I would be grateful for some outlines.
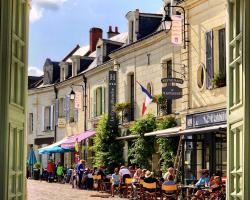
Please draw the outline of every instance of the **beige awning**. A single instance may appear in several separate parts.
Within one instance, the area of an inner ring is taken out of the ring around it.
[[[197,134],[208,133],[216,131],[221,132],[219,131],[224,132],[227,127],[226,123],[221,125],[209,126],[210,127],[196,128],[192,129],[180,130],[179,132],[175,132],[174,134],[167,133],[160,135],[157,136],[164,137],[168,137],[180,135],[188,135]]]
[[[181,127],[172,127],[174,128],[170,128],[162,130],[152,132],[148,133],[147,133],[143,136],[159,136],[168,134],[169,135],[178,133],[181,129]]]

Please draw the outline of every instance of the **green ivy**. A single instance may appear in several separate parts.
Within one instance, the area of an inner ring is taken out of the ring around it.
[[[111,126],[109,123],[107,114],[106,116],[105,114],[100,120],[97,126],[96,133],[96,137],[94,138],[94,142],[93,149],[95,153],[94,160],[94,166],[106,166],[109,172],[113,172],[113,169],[122,163],[123,163],[123,145],[122,141],[118,141],[114,139],[117,139],[115,138],[120,136],[118,128],[118,121],[115,126]]]
[[[156,128],[156,121],[155,117],[151,114],[147,114],[144,118],[138,120],[133,123],[130,129],[131,133],[135,135],[136,135],[140,136],[134,140],[132,145],[130,149],[129,150],[130,162],[133,164],[137,164],[144,168],[150,169],[150,161],[155,150],[154,151],[154,146],[155,138],[153,137],[144,137],[144,134],[147,133],[154,131]]]
[[[168,167],[173,166],[176,153],[178,146],[179,137],[172,137],[168,138],[164,137],[161,137],[157,139],[157,143],[159,144],[159,150],[161,157],[161,171],[165,172]],[[159,130],[171,128],[177,126],[177,123],[175,118],[171,117],[167,117],[163,119],[158,121],[157,125],[157,129]]]

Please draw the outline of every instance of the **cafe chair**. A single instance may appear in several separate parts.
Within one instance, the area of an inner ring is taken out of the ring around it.
[[[170,200],[177,200],[178,198],[178,188],[176,184],[172,185],[162,185],[161,188],[161,200],[165,200],[163,199]]]
[[[157,186],[156,182],[152,183],[145,183],[144,181],[143,186],[143,191],[144,191],[143,195],[143,199],[152,200],[154,199],[157,200],[157,196],[160,196],[158,192],[157,191]]]
[[[120,186],[120,190],[124,197],[126,198],[131,197],[133,188],[132,187],[132,183],[133,179],[131,178],[125,178],[125,183]]]
[[[94,188],[93,186],[93,188],[98,190],[99,192],[102,188],[102,185],[101,187],[102,183],[102,179],[101,175],[93,175]]]

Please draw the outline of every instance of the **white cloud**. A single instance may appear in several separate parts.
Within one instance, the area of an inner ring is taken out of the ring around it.
[[[34,22],[42,18],[43,17],[43,13],[45,9],[50,10],[58,10],[63,4],[63,3],[67,1],[68,0],[33,0],[32,3],[30,15],[30,21],[33,22]]]
[[[28,69],[28,75],[31,76],[42,76],[43,75],[43,71],[40,69],[36,67],[32,66],[31,65]]]

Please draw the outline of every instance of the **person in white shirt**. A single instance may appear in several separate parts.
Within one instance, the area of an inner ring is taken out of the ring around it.
[[[119,169],[119,174],[122,178],[122,182],[124,183],[126,178],[131,178],[130,171],[128,170],[129,169],[124,166],[121,166],[120,171]]]

